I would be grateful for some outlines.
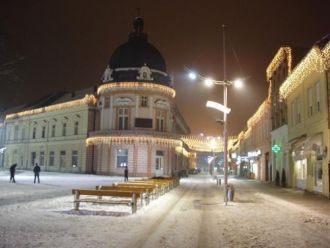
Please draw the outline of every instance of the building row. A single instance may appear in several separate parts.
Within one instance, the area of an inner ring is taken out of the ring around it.
[[[316,192],[329,197],[330,156],[328,150],[330,146],[330,43],[330,34],[315,43],[307,52],[300,48],[285,46],[279,49],[270,63],[266,70],[266,78],[269,86],[268,95],[255,113],[247,122],[246,129],[239,134],[237,139],[230,149],[232,162],[238,166],[240,175],[264,181],[268,181],[284,187],[295,187],[312,192]]]

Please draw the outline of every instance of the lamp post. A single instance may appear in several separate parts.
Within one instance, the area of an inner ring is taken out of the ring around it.
[[[197,79],[203,80],[206,86],[218,85],[223,86],[223,105],[219,103],[210,101],[207,102],[206,106],[212,108],[214,108],[221,112],[223,112],[223,120],[221,120],[224,126],[223,130],[224,146],[224,188],[225,186],[224,195],[224,201],[227,206],[228,198],[227,199],[228,192],[228,142],[227,119],[227,114],[229,114],[231,110],[227,105],[227,98],[228,86],[232,86],[232,85],[237,88],[241,88],[243,86],[243,82],[242,81],[238,79],[234,81],[224,80],[215,80],[211,78],[204,77],[191,71],[189,71],[189,78],[193,80]]]
[[[189,73],[189,77],[192,79],[197,79],[197,78],[204,81],[205,85],[210,86],[214,85],[218,85],[223,86],[223,105],[219,103],[210,101],[207,102],[206,106],[212,108],[214,108],[221,112],[223,112],[223,120],[221,120],[224,126],[223,130],[224,146],[224,188],[225,186],[224,195],[224,201],[227,206],[228,198],[227,199],[228,191],[228,142],[227,119],[227,114],[229,114],[231,110],[231,109],[227,107],[227,98],[228,86],[232,86],[232,85],[237,88],[241,88],[243,86],[243,82],[239,79],[234,81],[224,80],[216,80],[209,78],[204,77],[191,71]]]
[[[225,35],[225,25],[222,25],[223,35],[223,80],[215,80],[211,78],[201,76],[201,75],[196,73],[192,71],[188,68],[186,68],[189,73],[188,75],[191,80],[196,80],[197,78],[204,81],[206,86],[219,85],[223,86],[223,105],[215,102],[208,101],[207,106],[208,107],[214,108],[222,112],[223,112],[223,120],[221,120],[224,126],[223,128],[224,146],[224,189],[225,187],[224,194],[224,199],[225,205],[227,205],[228,199],[228,142],[227,119],[227,114],[232,110],[227,107],[227,97],[228,87],[233,85],[237,88],[242,88],[243,84],[242,80],[239,79],[232,81],[227,80],[226,69],[226,58]]]

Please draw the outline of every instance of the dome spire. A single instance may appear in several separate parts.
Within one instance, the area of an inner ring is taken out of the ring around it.
[[[140,8],[136,9],[138,10],[138,15],[134,18],[133,25],[135,32],[135,33],[139,34],[143,33],[144,22],[143,18],[139,15],[140,11]]]

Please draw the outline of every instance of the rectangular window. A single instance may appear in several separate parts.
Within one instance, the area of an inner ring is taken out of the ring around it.
[[[129,114],[129,109],[127,108],[119,108],[118,111],[118,126],[119,130],[128,130],[129,115],[128,112]]]
[[[44,125],[42,128],[42,138],[45,138],[46,131],[46,127]]]
[[[121,168],[123,167],[128,166],[128,149],[117,149],[117,168]]]
[[[60,151],[60,167],[65,167],[66,163],[66,151]]]
[[[19,126],[16,125],[14,129],[14,140],[17,140],[18,138]]]
[[[165,131],[165,111],[161,110],[157,110],[156,113],[156,131],[163,132]]]
[[[105,96],[104,99],[104,109],[108,109],[110,106],[110,97],[109,96]]]
[[[49,166],[54,166],[55,159],[55,155],[54,151],[50,151],[49,154]]]
[[[72,151],[72,164],[71,162],[72,167],[78,167],[78,151]]]
[[[62,136],[66,136],[66,133],[67,123],[63,123],[62,130]]]
[[[38,128],[34,127],[33,126],[32,139],[36,139],[36,129]]]
[[[45,162],[44,155],[45,155],[43,150],[42,152],[41,150],[39,160],[39,165],[42,166],[44,165],[44,160]]]
[[[36,161],[36,152],[31,152],[31,166],[34,166]]]
[[[52,128],[51,137],[55,137],[55,135],[56,125],[54,125],[56,124],[52,125]]]
[[[311,86],[310,89],[309,87],[307,91],[308,93],[308,115],[309,117],[313,116],[313,91]]]
[[[147,107],[148,105],[148,97],[146,96],[141,96],[140,101],[140,106],[143,107]]]
[[[24,140],[25,138],[25,127],[23,126],[21,130],[21,139]]]
[[[79,122],[77,120],[74,124],[74,135],[78,135],[79,126]]]
[[[297,100],[297,114],[296,118],[297,120],[297,124],[300,123],[301,123],[301,101],[300,97],[297,97],[296,102]]]
[[[320,82],[317,82],[315,85],[316,102],[315,110],[317,113],[321,112],[321,108],[320,104],[321,100],[320,97],[321,99],[320,88]]]

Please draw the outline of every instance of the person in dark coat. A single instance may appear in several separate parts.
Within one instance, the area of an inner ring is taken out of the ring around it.
[[[13,183],[16,183],[15,178],[15,173],[17,164],[16,163],[12,165],[11,164],[10,171],[10,182],[13,181]]]
[[[33,168],[34,174],[34,183],[36,183],[36,177],[38,179],[38,183],[40,183],[40,177],[39,179],[40,169],[40,165],[39,167],[38,163],[36,163],[34,169]]]
[[[124,180],[125,182],[128,181],[128,168],[129,167],[125,166],[124,175]]]

